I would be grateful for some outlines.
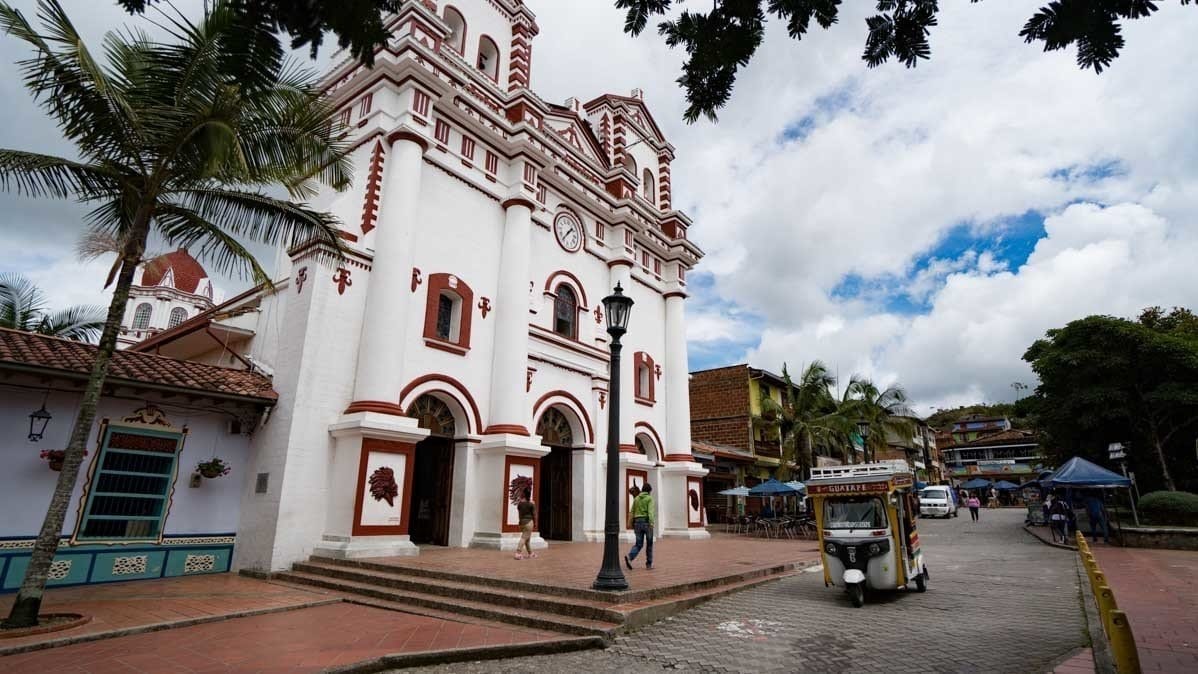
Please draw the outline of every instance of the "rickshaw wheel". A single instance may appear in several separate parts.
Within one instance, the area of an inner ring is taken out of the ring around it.
[[[916,590],[921,593],[926,591],[927,576],[926,572],[921,572],[915,579]]]
[[[848,593],[854,607],[861,608],[864,604],[864,583],[856,583],[849,586]]]

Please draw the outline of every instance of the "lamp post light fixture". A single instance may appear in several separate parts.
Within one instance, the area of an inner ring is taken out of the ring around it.
[[[30,428],[28,438],[30,442],[37,442],[42,440],[47,424],[53,418],[46,408],[46,403],[48,399],[48,391],[40,408],[29,415],[30,423]]]
[[[866,463],[870,463],[870,452],[868,446],[868,438],[870,430],[870,423],[864,419],[856,423],[858,433],[862,440],[863,456]]]
[[[607,318],[607,332],[611,336],[610,351],[609,391],[610,398],[608,413],[606,493],[603,562],[592,588],[597,590],[614,591],[626,590],[629,586],[620,567],[619,552],[619,481],[620,377],[620,357],[622,346],[620,339],[626,332],[633,300],[623,294],[621,286],[617,283],[613,293],[602,300]]]

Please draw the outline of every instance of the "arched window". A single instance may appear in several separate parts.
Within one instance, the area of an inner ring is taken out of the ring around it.
[[[578,305],[576,295],[570,287],[564,284],[559,284],[556,289],[554,305],[554,319],[553,328],[555,333],[573,339],[577,339],[577,327]]]
[[[555,407],[550,407],[544,413],[539,420],[536,431],[541,436],[543,445],[571,447],[574,443],[573,434],[569,421],[563,413]]]
[[[642,189],[642,193],[644,198],[651,203],[654,203],[654,199],[655,183],[652,171],[648,168],[643,170]]]
[[[452,48],[460,54],[464,54],[464,49],[466,33],[466,24],[464,19],[460,12],[451,6],[446,6],[444,13],[444,20],[450,29],[450,33],[445,42]]]
[[[637,175],[638,170],[637,162],[631,154],[625,152],[623,163],[623,165],[633,176]]]
[[[428,429],[433,436],[446,437],[455,437],[456,431],[456,426],[453,414],[447,404],[433,395],[425,394],[416,399],[407,410],[407,416],[418,419],[418,427]]]
[[[486,36],[481,36],[479,44],[479,50],[476,64],[478,69],[493,80],[498,82],[499,62],[499,51],[494,41]]]
[[[167,329],[173,328],[187,320],[187,309],[180,307],[175,307],[170,314]]]
[[[143,330],[148,328],[152,312],[152,306],[148,303],[142,303],[137,306],[135,310],[132,328],[138,330]]]

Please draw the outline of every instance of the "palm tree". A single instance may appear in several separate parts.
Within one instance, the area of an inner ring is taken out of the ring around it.
[[[106,311],[102,306],[80,305],[53,312],[49,310],[46,295],[39,287],[23,276],[13,273],[2,273],[0,277],[0,327],[58,337],[78,341],[93,342],[104,326]]]
[[[843,415],[830,390],[834,380],[823,363],[817,360],[805,367],[797,385],[792,381],[786,365],[783,366],[784,393],[781,405],[767,396],[762,396],[761,404],[762,414],[753,418],[754,427],[777,430],[781,436],[782,462],[779,472],[780,479],[790,479],[790,465],[799,465],[800,480],[809,477],[816,449],[821,447],[831,449],[841,444],[842,433],[852,422]]]
[[[216,1],[198,25],[168,13],[159,23],[168,35],[158,40],[132,29],[107,34],[102,63],[89,51],[57,0],[39,0],[38,13],[43,32],[34,29],[20,12],[0,1],[0,29],[29,45],[33,55],[19,63],[24,83],[76,147],[79,160],[0,148],[0,187],[35,197],[74,199],[92,207],[85,226],[122,243],[110,276],[116,282],[95,359],[65,454],[63,467],[22,583],[5,627],[36,625],[47,573],[57,546],[134,275],[152,232],[168,245],[191,248],[218,270],[246,274],[267,285],[270,278],[240,241],[248,239],[274,245],[319,240],[334,258],[343,255],[335,217],[266,193],[282,184],[295,199],[312,197],[319,181],[339,190],[349,186],[348,148],[343,144],[329,104],[320,96],[312,73],[268,56],[241,31],[226,1]]]
[[[904,389],[899,384],[892,384],[881,391],[871,380],[853,375],[846,390],[846,395],[850,400],[847,411],[855,415],[857,419],[868,422],[871,428],[865,448],[867,461],[875,458],[879,449],[884,450],[888,447],[888,439],[893,437],[909,445],[913,441],[915,426],[910,417],[912,413],[907,405],[908,397]]]

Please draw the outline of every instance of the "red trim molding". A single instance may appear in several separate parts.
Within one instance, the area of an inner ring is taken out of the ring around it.
[[[487,435],[494,434],[509,434],[530,437],[530,433],[525,426],[517,424],[494,424],[487,427],[482,433]]]
[[[566,270],[558,270],[551,273],[545,282],[544,291],[551,294],[555,292],[555,285],[554,281],[560,277],[564,277],[570,280],[576,291],[578,292],[581,303],[579,308],[581,312],[583,310],[588,310],[589,303],[586,297],[583,285],[576,275]]]
[[[629,260],[621,258],[621,259],[612,260],[607,262],[607,266],[610,268],[618,266],[624,266],[633,267],[634,263]]]
[[[349,414],[361,412],[370,412],[398,416],[406,416],[404,410],[397,404],[385,401],[366,400],[351,402],[348,407],[344,410],[344,414]]]
[[[652,438],[656,445],[658,455],[659,459],[665,456],[666,449],[657,431],[647,422],[643,421],[639,421],[634,424],[634,429],[639,429],[648,433]]]
[[[470,349],[471,328],[474,309],[474,293],[468,284],[455,274],[435,273],[427,276],[426,303],[423,335],[427,345],[463,356]],[[441,339],[437,334],[437,319],[440,297],[443,292],[456,296],[458,300],[459,324],[458,339],[454,341]]]
[[[653,406],[656,400],[655,393],[655,361],[647,352],[639,351],[634,354],[633,362],[634,396],[636,402],[643,405]],[[648,373],[647,380],[647,388],[642,386],[641,377],[642,367]]]
[[[471,416],[474,423],[473,429],[469,429],[469,433],[475,433],[482,428],[481,417],[478,406],[466,387],[459,381],[449,376],[438,374],[426,374],[411,381],[401,392],[399,397],[401,404],[415,388],[429,382],[436,382],[444,384],[456,391],[468,404],[469,408],[468,420]]]
[[[665,461],[675,461],[694,462],[694,457],[690,454],[685,454],[675,453],[673,454],[666,454],[664,458]]]
[[[414,472],[415,444],[369,438],[364,438],[361,444],[358,477],[355,487],[356,492],[352,528],[352,535],[357,536],[388,535],[404,535],[408,534],[409,518],[409,502]],[[397,526],[379,525],[360,525],[364,503],[367,475],[368,457],[371,452],[381,452],[406,456],[404,474],[400,492],[397,497],[400,503],[400,522]]]
[[[429,142],[421,135],[412,131],[406,130],[399,130],[388,135],[386,139],[389,144],[394,144],[395,141],[400,140],[410,141],[421,146],[422,152],[427,152],[430,146]]]
[[[436,338],[425,337],[424,341],[428,347],[459,355],[464,355],[468,353],[470,347],[463,347],[451,342],[447,342]]]
[[[568,392],[563,390],[556,390],[547,393],[540,397],[533,405],[533,410],[534,428],[535,428],[538,412],[544,403],[554,396],[565,398],[577,406],[577,412],[580,414],[586,430],[586,443],[594,442],[594,433],[592,423],[587,414],[586,409],[576,397]]]
[[[619,449],[620,453],[627,453],[638,454],[640,453],[635,444],[624,444],[619,444]]]
[[[520,196],[513,196],[505,199],[501,201],[501,205],[505,210],[510,207],[516,205],[526,206],[531,211],[535,211],[538,205],[532,200],[526,197]]]
[[[688,294],[686,292],[678,291],[671,291],[664,294],[662,298],[667,299],[674,297],[680,297],[684,299],[688,298]]]

